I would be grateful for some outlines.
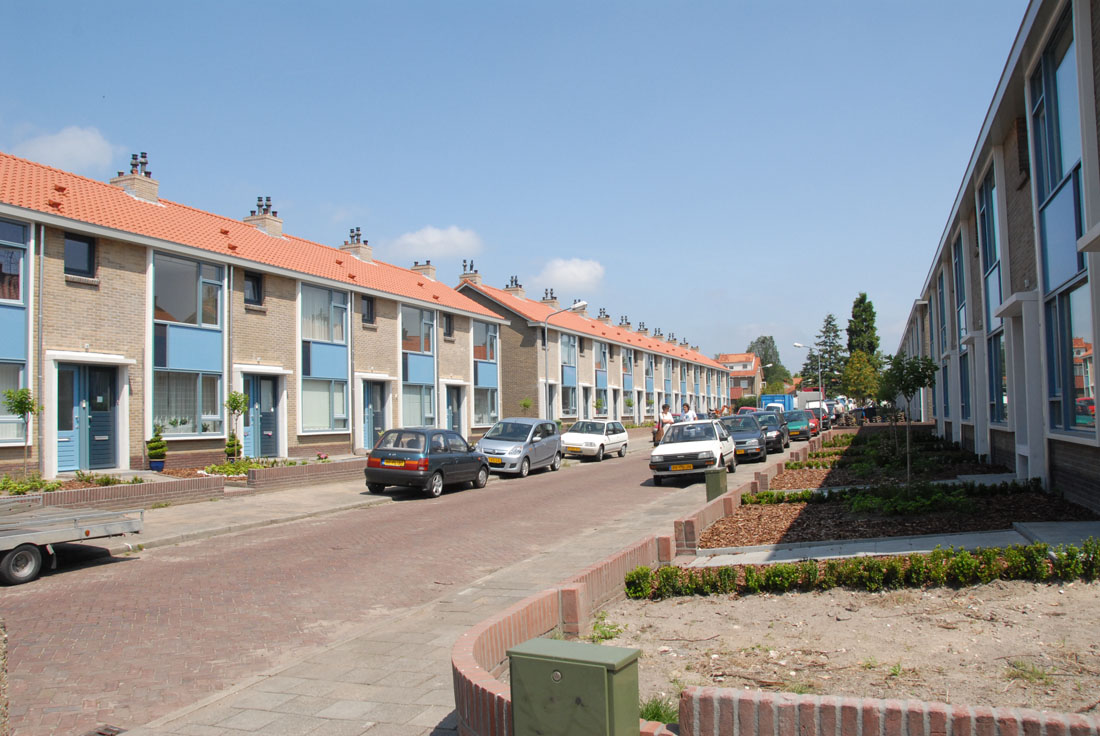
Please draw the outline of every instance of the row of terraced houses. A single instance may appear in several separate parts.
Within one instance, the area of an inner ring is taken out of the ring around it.
[[[45,477],[80,469],[132,469],[146,467],[145,443],[158,427],[169,442],[168,466],[198,466],[222,457],[229,431],[237,429],[249,457],[281,457],[366,451],[385,428],[427,425],[451,427],[468,436],[482,434],[499,416],[600,417],[642,422],[666,403],[708,409],[729,402],[728,371],[685,342],[611,319],[602,308],[596,318],[579,309],[563,311],[551,294],[529,300],[514,277],[505,289],[490,288],[471,268],[453,289],[437,279],[430,261],[403,268],[373,259],[371,246],[356,232],[335,248],[285,234],[269,199],[261,199],[248,216],[238,221],[161,199],[144,153],[107,184],[0,153],[0,389],[29,388],[44,408],[26,427],[21,417],[0,414],[0,470],[20,464],[26,438],[34,464]],[[249,407],[234,427],[224,404],[229,391],[246,393]]]
[[[942,435],[1013,470],[1022,478],[1038,478],[1070,499],[1100,510],[1100,439],[1096,426],[1094,352],[1097,336],[1100,289],[1090,274],[1100,266],[1100,160],[1098,154],[1100,106],[1100,2],[1096,0],[1034,0],[1029,5],[989,107],[922,288],[916,298],[899,348],[908,354],[929,356],[940,367],[935,387],[924,392],[920,409]]]

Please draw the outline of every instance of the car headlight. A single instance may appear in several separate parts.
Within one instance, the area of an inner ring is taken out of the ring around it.
[[[514,446],[507,451],[506,456],[511,457],[515,457],[520,455],[523,451],[523,446]]]
[[[660,463],[660,462],[664,462],[665,458],[663,456],[659,455],[653,455],[655,456],[651,456],[651,462]]]
[[[700,459],[713,459],[715,456],[712,451],[706,451],[698,453],[697,458]]]
[[[778,430],[770,430],[772,431],[768,431],[767,436],[770,438],[778,437],[780,433],[779,432]]]
[[[583,446],[588,447],[594,447],[596,443],[589,441],[583,442]]]
[[[744,444],[745,444],[746,447],[755,447],[759,444],[758,440],[754,439],[749,439],[751,440],[746,440]]]

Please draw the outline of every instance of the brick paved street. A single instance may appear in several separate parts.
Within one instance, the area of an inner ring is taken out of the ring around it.
[[[450,492],[435,501],[413,494],[396,496],[399,502],[141,553],[130,557],[66,567],[29,585],[0,590],[0,611],[9,626],[12,717],[16,735],[82,733],[98,723],[133,728],[280,664],[302,660],[327,645],[386,624],[397,615],[445,595],[500,568],[521,561],[572,536],[588,535],[631,509],[674,494],[689,494],[698,501],[702,489],[656,488],[647,483],[646,452],[624,458],[492,483],[485,489]]]

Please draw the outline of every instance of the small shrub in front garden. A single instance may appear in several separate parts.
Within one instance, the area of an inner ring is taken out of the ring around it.
[[[649,597],[653,589],[653,574],[651,569],[645,566],[639,566],[626,574],[625,585],[626,595],[631,598],[645,598]]]
[[[9,495],[25,495],[29,493],[38,493],[58,490],[61,486],[61,482],[44,480],[38,475],[33,473],[23,478],[16,479],[6,474],[0,478],[0,491]]]
[[[682,590],[681,575],[681,568],[673,566],[669,566],[658,569],[655,595],[659,598],[666,598],[680,595]]]

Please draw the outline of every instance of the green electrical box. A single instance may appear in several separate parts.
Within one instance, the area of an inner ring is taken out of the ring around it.
[[[531,639],[509,650],[513,724],[514,736],[637,736],[639,724],[638,658],[641,650],[561,640]]]
[[[725,467],[718,467],[705,470],[706,496],[708,503],[719,497],[727,492],[727,471]]]

